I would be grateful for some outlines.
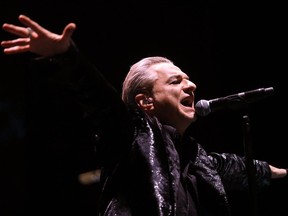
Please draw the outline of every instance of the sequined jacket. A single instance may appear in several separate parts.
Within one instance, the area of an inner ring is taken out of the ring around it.
[[[100,215],[153,215],[157,216],[162,215],[194,215],[196,209],[199,215],[220,215],[224,216],[230,214],[229,204],[227,197],[226,190],[246,190],[248,186],[247,172],[244,158],[238,156],[234,154],[221,153],[207,153],[198,142],[186,133],[182,141],[174,128],[166,125],[162,125],[156,118],[152,119],[144,115],[139,115],[135,125],[136,130],[130,151],[128,157],[113,170],[112,174],[107,175],[103,174],[103,178],[105,182],[103,189],[103,208],[101,208]],[[257,186],[261,188],[269,185],[271,172],[266,162],[255,160]]]

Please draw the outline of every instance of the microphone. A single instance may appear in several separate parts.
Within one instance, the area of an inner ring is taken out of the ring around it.
[[[232,109],[240,108],[243,107],[249,103],[255,102],[268,96],[272,95],[274,92],[273,86],[268,88],[260,88],[253,90],[243,92],[227,96],[209,100],[201,100],[196,103],[195,108],[197,114],[201,116],[206,116],[212,112],[227,108]]]

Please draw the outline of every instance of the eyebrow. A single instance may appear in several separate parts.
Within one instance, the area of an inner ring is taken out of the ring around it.
[[[182,78],[190,80],[189,76],[184,73],[182,73],[186,75],[185,76],[179,75],[180,74],[170,76],[168,79],[168,81],[170,81],[174,79],[175,77],[177,79]]]

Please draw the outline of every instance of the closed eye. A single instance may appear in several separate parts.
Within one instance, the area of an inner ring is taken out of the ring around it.
[[[181,80],[175,80],[170,83],[171,84],[177,84],[181,83]]]

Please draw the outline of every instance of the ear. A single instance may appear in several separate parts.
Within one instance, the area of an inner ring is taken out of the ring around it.
[[[154,109],[153,98],[149,97],[144,94],[138,94],[135,96],[135,100],[139,108],[145,111],[149,111]]]

